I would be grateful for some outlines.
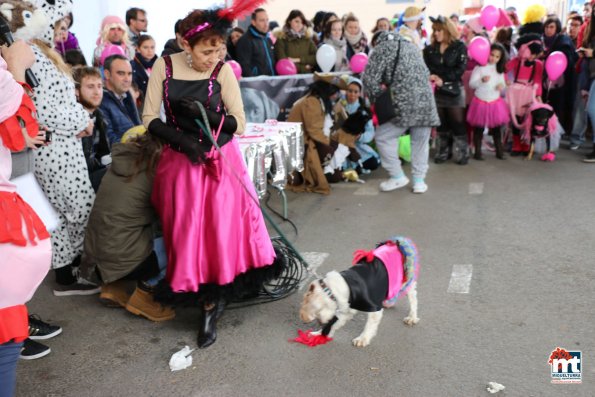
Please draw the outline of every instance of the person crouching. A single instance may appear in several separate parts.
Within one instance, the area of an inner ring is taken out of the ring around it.
[[[100,300],[109,306],[123,307],[131,313],[145,317],[153,321],[165,321],[175,317],[175,311],[153,300],[153,288],[162,277],[165,262],[160,255],[164,250],[154,232],[158,219],[150,200],[153,184],[154,171],[163,145],[155,138],[150,135],[141,135],[126,143],[115,144],[112,148],[112,163],[102,181],[89,220],[84,243],[84,253],[82,261],[82,274],[89,279],[98,276],[102,281]],[[132,295],[128,293],[128,280],[136,281],[137,285]]]

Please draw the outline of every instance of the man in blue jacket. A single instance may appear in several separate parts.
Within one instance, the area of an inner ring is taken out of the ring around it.
[[[104,67],[105,87],[103,93],[103,99],[100,106],[106,126],[106,130],[107,136],[111,144],[119,142],[125,132],[134,127],[142,124],[138,112],[135,102],[130,92],[132,80],[132,70],[129,59],[121,55],[114,55],[107,58],[104,63]]]
[[[252,13],[250,26],[244,35],[239,39],[236,45],[236,54],[237,60],[242,69],[242,76],[247,77],[263,75],[275,75],[275,66],[276,62],[274,54],[274,46],[268,35],[269,18],[267,13],[263,8],[258,8]]]

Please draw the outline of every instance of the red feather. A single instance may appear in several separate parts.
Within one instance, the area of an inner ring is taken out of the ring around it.
[[[290,339],[289,341],[297,342],[312,347],[319,345],[325,344],[333,340],[333,339],[325,335],[312,335],[312,331],[309,330],[305,332],[301,330],[298,330],[298,337],[294,339]]]
[[[352,265],[356,265],[358,263],[363,259],[365,259],[368,263],[373,261],[374,259],[374,250],[367,251],[363,250],[356,250],[353,255]]]
[[[219,17],[224,18],[231,21],[242,18],[251,13],[257,8],[267,2],[267,0],[234,0],[231,6],[227,8],[223,8],[220,10],[218,12]]]

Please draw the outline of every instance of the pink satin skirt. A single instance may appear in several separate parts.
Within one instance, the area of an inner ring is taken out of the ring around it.
[[[215,151],[213,161],[208,164],[192,164],[185,155],[167,147],[163,151],[156,172],[151,200],[162,221],[163,233],[168,255],[166,278],[174,292],[198,292],[200,284],[226,285],[233,282],[236,277],[253,269],[265,267],[274,263],[275,253],[258,202],[257,196],[239,149],[238,142],[235,138],[221,148],[226,162]],[[246,186],[248,191],[241,186],[241,182]],[[240,177],[239,181],[231,170]]]

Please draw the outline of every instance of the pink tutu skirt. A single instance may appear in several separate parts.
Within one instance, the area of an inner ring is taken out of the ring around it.
[[[274,263],[275,253],[258,202],[257,196],[240,152],[237,139],[235,138],[221,148],[227,162],[215,151],[214,156],[216,165],[192,164],[185,155],[167,147],[162,153],[155,176],[152,197],[152,201],[162,221],[163,234],[168,253],[166,279],[173,292],[198,292],[200,286],[206,284],[223,286],[231,283],[240,275],[244,275],[252,269],[261,269]],[[237,174],[248,190],[243,188],[233,172]]]
[[[467,114],[467,122],[474,127],[485,127],[492,128],[504,125],[510,122],[510,114],[506,103],[501,97],[494,101],[488,102],[483,101],[475,97],[472,98]]]

